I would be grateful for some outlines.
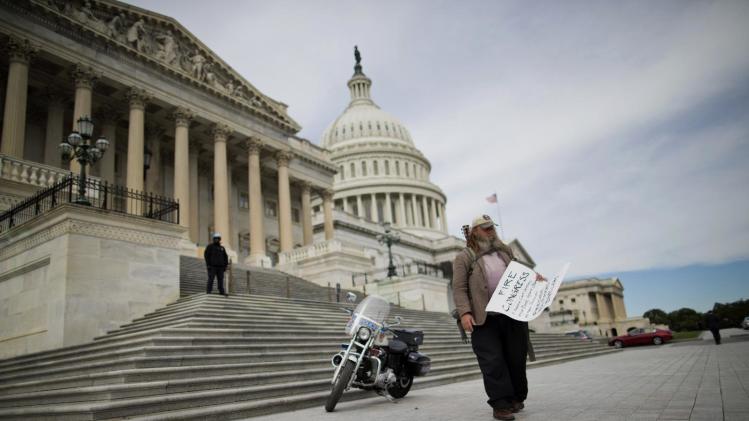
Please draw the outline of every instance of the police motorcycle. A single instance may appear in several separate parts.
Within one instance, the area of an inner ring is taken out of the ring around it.
[[[395,324],[387,325],[386,320],[389,314],[390,306],[386,300],[376,295],[370,295],[360,302],[354,310],[344,309],[351,316],[346,327],[346,333],[352,338],[348,344],[342,344],[342,350],[333,356],[332,363],[335,369],[332,381],[332,390],[326,401],[325,408],[327,412],[332,412],[344,392],[352,387],[374,391],[383,396],[399,399],[407,395],[412,386],[414,377],[427,375],[431,367],[431,361],[427,356],[418,352],[419,345],[423,344],[423,331],[393,328],[401,323],[401,319],[397,315]],[[356,295],[349,292],[349,301],[356,301]],[[387,333],[392,334],[392,339],[387,339]]]

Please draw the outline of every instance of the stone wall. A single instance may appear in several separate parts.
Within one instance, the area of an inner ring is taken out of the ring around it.
[[[186,228],[143,218],[110,213],[95,209],[66,204],[38,218],[16,227],[0,236],[0,359],[82,343],[176,300],[179,296],[179,255],[187,244]]]

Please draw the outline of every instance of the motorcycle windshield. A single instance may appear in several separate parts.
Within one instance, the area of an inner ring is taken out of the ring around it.
[[[390,303],[381,297],[374,295],[370,295],[358,304],[347,325],[346,330],[349,335],[353,335],[360,327],[364,326],[369,328],[374,331],[380,328],[388,317],[390,308]]]

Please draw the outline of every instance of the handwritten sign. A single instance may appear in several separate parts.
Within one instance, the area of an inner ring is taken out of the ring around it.
[[[544,282],[536,282],[537,274],[530,268],[513,260],[508,266],[503,275],[486,308],[487,312],[501,313],[520,321],[529,321],[539,316],[545,308],[550,306],[571,264],[566,263],[561,270],[553,277]]]

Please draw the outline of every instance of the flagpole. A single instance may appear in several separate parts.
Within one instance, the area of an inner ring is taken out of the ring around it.
[[[495,196],[496,200],[495,205],[496,203],[497,211],[498,221],[500,229],[500,234],[503,241],[508,241],[505,237],[504,232],[503,230],[504,226],[502,222],[500,209],[498,195],[495,191]]]

